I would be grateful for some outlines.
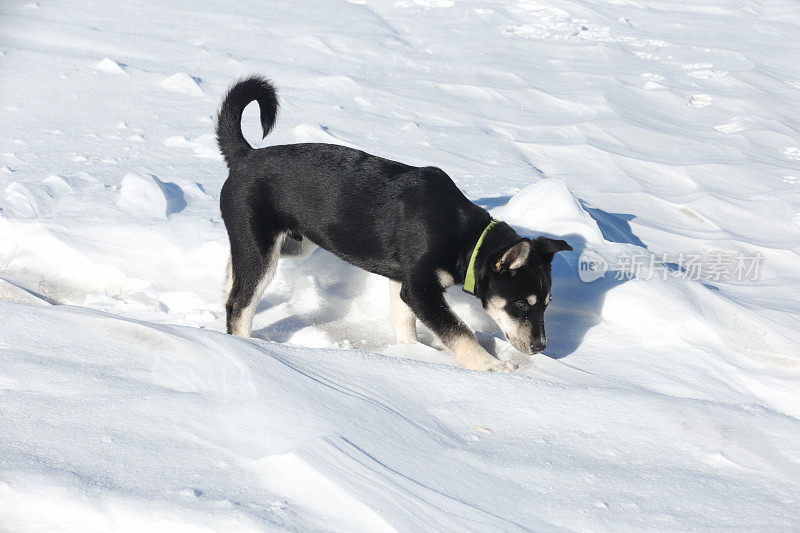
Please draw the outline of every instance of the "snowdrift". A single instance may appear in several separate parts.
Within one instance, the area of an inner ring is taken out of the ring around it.
[[[16,333],[2,335],[0,423],[2,523],[12,530],[92,530],[208,527],[219,530],[260,530],[264,528],[359,530],[506,530],[604,527],[785,527],[793,522],[797,474],[798,420],[764,407],[666,395],[586,373],[569,385],[539,376],[484,374],[353,350],[305,349],[256,340],[249,341],[195,328],[153,325],[85,309],[2,303],[0,308]]]

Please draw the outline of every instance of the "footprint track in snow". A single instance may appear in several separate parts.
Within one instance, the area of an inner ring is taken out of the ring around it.
[[[789,159],[796,160],[800,161],[800,147],[784,147],[780,153],[784,156]]]
[[[713,99],[710,95],[702,94],[694,94],[689,99],[689,104],[693,107],[698,108],[702,108],[706,107],[710,105]]]
[[[714,126],[714,129],[719,132],[728,134],[733,133],[744,131],[745,128],[741,125],[739,121],[734,119],[730,122],[725,124]]]
[[[443,8],[451,7],[455,4],[455,0],[397,0],[394,5],[401,8],[406,7]]]
[[[714,70],[704,69],[690,72],[688,76],[695,79],[714,79],[721,78],[727,76],[727,71],[719,70]]]
[[[549,40],[572,40],[577,39],[602,43],[617,43],[639,49],[633,53],[643,59],[656,60],[662,59],[651,51],[640,50],[648,48],[660,49],[671,47],[673,43],[657,39],[644,39],[628,35],[615,33],[610,26],[601,24],[579,17],[575,17],[563,9],[543,5],[539,3],[529,3],[525,2],[507,8],[519,15],[521,23],[506,25],[503,30],[503,34],[523,38]],[[630,25],[630,21],[624,18],[619,21]]]
[[[711,69],[715,66],[711,63],[702,62],[700,63],[690,63],[681,65],[681,68],[688,70]]]

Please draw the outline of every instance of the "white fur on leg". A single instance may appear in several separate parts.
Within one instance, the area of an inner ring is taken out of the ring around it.
[[[479,371],[504,372],[512,372],[517,366],[499,360],[490,355],[484,348],[480,346],[473,335],[460,335],[447,345],[453,353],[459,367]]]
[[[226,270],[224,289],[225,294],[226,298],[229,297],[232,288],[233,280],[232,257],[229,255],[227,263]]]
[[[267,260],[267,264],[261,278],[258,283],[257,287],[246,307],[243,308],[237,319],[233,321],[232,329],[232,333],[237,336],[245,338],[250,337],[252,332],[252,322],[256,308],[266,288],[269,284],[274,276],[278,259],[280,255],[280,244],[283,236],[280,236],[273,247]]]
[[[416,317],[411,309],[400,297],[401,283],[393,280],[389,280],[390,299],[392,323],[396,338],[397,343],[409,344],[417,341],[416,321]]]

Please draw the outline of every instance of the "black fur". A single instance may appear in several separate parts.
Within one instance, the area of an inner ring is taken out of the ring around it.
[[[268,80],[252,76],[233,85],[220,107],[217,123],[218,142],[230,171],[221,193],[220,207],[230,240],[234,283],[227,304],[228,330],[255,293],[263,272],[268,269],[284,233],[298,240],[307,239],[354,265],[402,283],[401,296],[421,321],[447,343],[457,335],[473,335],[447,305],[436,273],[439,268],[451,274],[457,283],[463,283],[470,256],[479,236],[492,219],[486,211],[468,200],[442,170],[434,167],[414,167],[342,146],[313,143],[285,145],[253,149],[242,136],[240,123],[244,107],[253,100],[259,101],[264,136],[274,127],[278,106],[275,90]],[[506,250],[522,239],[509,225],[500,222],[488,233],[478,256],[476,294],[486,306],[488,296],[502,293],[505,297],[549,289],[551,252],[539,248],[531,255],[524,271],[504,272],[493,267]]]

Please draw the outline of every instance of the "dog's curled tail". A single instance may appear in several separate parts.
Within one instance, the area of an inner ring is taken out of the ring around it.
[[[243,135],[241,127],[242,114],[246,106],[254,100],[258,102],[260,110],[260,118],[264,138],[270,132],[274,125],[278,109],[278,101],[275,89],[269,80],[259,76],[252,76],[240,80],[230,87],[220,107],[217,117],[216,133],[218,145],[229,167],[231,167],[236,159],[253,149]]]

